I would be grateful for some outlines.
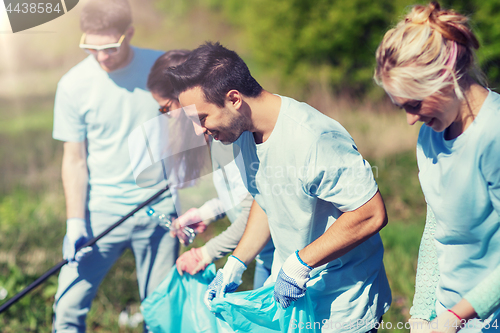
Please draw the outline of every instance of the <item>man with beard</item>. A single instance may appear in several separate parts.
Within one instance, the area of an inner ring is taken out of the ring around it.
[[[271,237],[276,247],[270,282],[275,282],[274,297],[284,309],[308,291],[314,303],[316,320],[323,323],[322,330],[330,332],[372,332],[377,330],[373,326],[389,308],[391,295],[382,260],[383,248],[378,231],[387,224],[385,207],[369,165],[358,152],[355,144],[347,131],[337,122],[304,103],[265,91],[251,75],[246,65],[238,55],[217,43],[207,43],[192,51],[184,63],[166,72],[177,93],[181,105],[187,110],[194,110],[190,116],[200,129],[219,141],[240,145],[246,171],[241,174],[254,198],[245,232],[238,246],[208,288],[204,299],[209,307],[212,299],[237,290],[243,272]]]

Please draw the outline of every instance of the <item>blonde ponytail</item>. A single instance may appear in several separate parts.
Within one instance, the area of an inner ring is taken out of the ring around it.
[[[463,78],[472,71],[478,71],[474,59],[474,49],[479,49],[479,43],[468,25],[468,18],[451,10],[443,10],[437,2],[432,2],[426,6],[416,5],[404,19],[386,33],[376,52],[377,64],[374,78],[377,83],[394,96],[421,100],[435,93],[440,92],[447,88],[452,88],[459,99],[464,99],[464,91]]]

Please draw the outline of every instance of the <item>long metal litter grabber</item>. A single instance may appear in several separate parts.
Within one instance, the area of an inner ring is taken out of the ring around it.
[[[57,264],[23,290],[10,299],[0,307],[0,313],[1,313],[8,309],[12,305],[55,273],[63,266],[68,263],[68,260],[64,259]],[[86,242],[86,243],[77,249],[76,253],[81,249],[92,245],[126,220],[140,210],[149,204],[156,199],[162,194],[169,189],[168,185],[159,191],[147,200],[138,206],[133,210],[118,221],[112,225],[100,234]]]

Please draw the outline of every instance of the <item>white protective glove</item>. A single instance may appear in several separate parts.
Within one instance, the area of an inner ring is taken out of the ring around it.
[[[209,285],[206,292],[204,297],[204,301],[207,307],[211,310],[211,306],[210,304],[213,298],[218,297],[224,297],[225,292],[234,292],[239,286],[242,282],[241,278],[243,273],[247,267],[242,261],[233,255],[231,255],[222,269],[219,269],[215,278]]]
[[[407,321],[410,323],[410,333],[427,333],[429,329],[429,321],[422,319],[415,318],[411,318]]]
[[[71,218],[67,220],[67,229],[66,234],[63,241],[63,258],[68,260],[69,264],[75,266],[84,258],[91,254],[92,250],[92,247],[86,247],[82,249],[75,254],[76,250],[81,246],[87,242],[89,238],[87,231],[86,224],[85,220],[81,218]]]
[[[292,302],[305,295],[306,289],[306,284],[309,279],[309,273],[313,269],[299,258],[298,249],[296,252],[289,256],[283,265],[278,275],[274,288],[274,298],[283,308],[287,308]]]
[[[429,327],[428,332],[431,333],[455,333],[460,330],[462,325],[461,321],[455,314],[448,310],[442,313],[429,323]]]
[[[176,264],[177,270],[182,277],[184,271],[192,275],[193,275],[205,269],[214,259],[209,256],[205,246],[198,248],[192,248],[191,250],[184,253],[177,259]]]

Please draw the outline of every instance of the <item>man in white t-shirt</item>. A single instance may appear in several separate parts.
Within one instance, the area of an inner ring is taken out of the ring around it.
[[[372,327],[390,307],[391,295],[382,260],[383,248],[378,231],[387,224],[385,207],[369,165],[358,152],[354,142],[346,130],[337,122],[304,103],[285,97],[272,94],[262,89],[239,56],[219,44],[206,43],[190,53],[187,61],[166,73],[172,83],[185,110],[193,110],[192,119],[204,131],[220,141],[239,145],[244,159],[244,170],[242,174],[254,199],[246,229],[240,243],[209,287],[206,294],[206,303],[236,289],[241,282],[242,273],[271,237],[276,247],[270,282],[275,282],[274,297],[285,308],[307,292],[313,300],[316,320],[322,323],[322,330],[330,332],[365,332],[377,330]]]
[[[129,154],[128,141],[129,134],[137,127],[158,115],[158,106],[146,87],[148,73],[154,62],[163,52],[132,47],[130,41],[134,32],[129,3],[125,0],[87,0],[81,11],[81,27],[84,33],[80,41],[80,47],[91,54],[70,70],[59,82],[55,102],[53,138],[64,141],[62,174],[67,213],[67,231],[63,245],[63,257],[71,262],[61,269],[54,307],[54,332],[85,332],[85,319],[101,281],[126,248],[130,248],[135,255],[140,296],[143,300],[165,277],[177,258],[178,252],[178,241],[172,237],[142,209],[91,247],[74,252],[90,238],[99,234],[158,191],[139,187],[134,180]],[[168,215],[175,214],[174,193],[167,191],[153,204],[154,210]]]

